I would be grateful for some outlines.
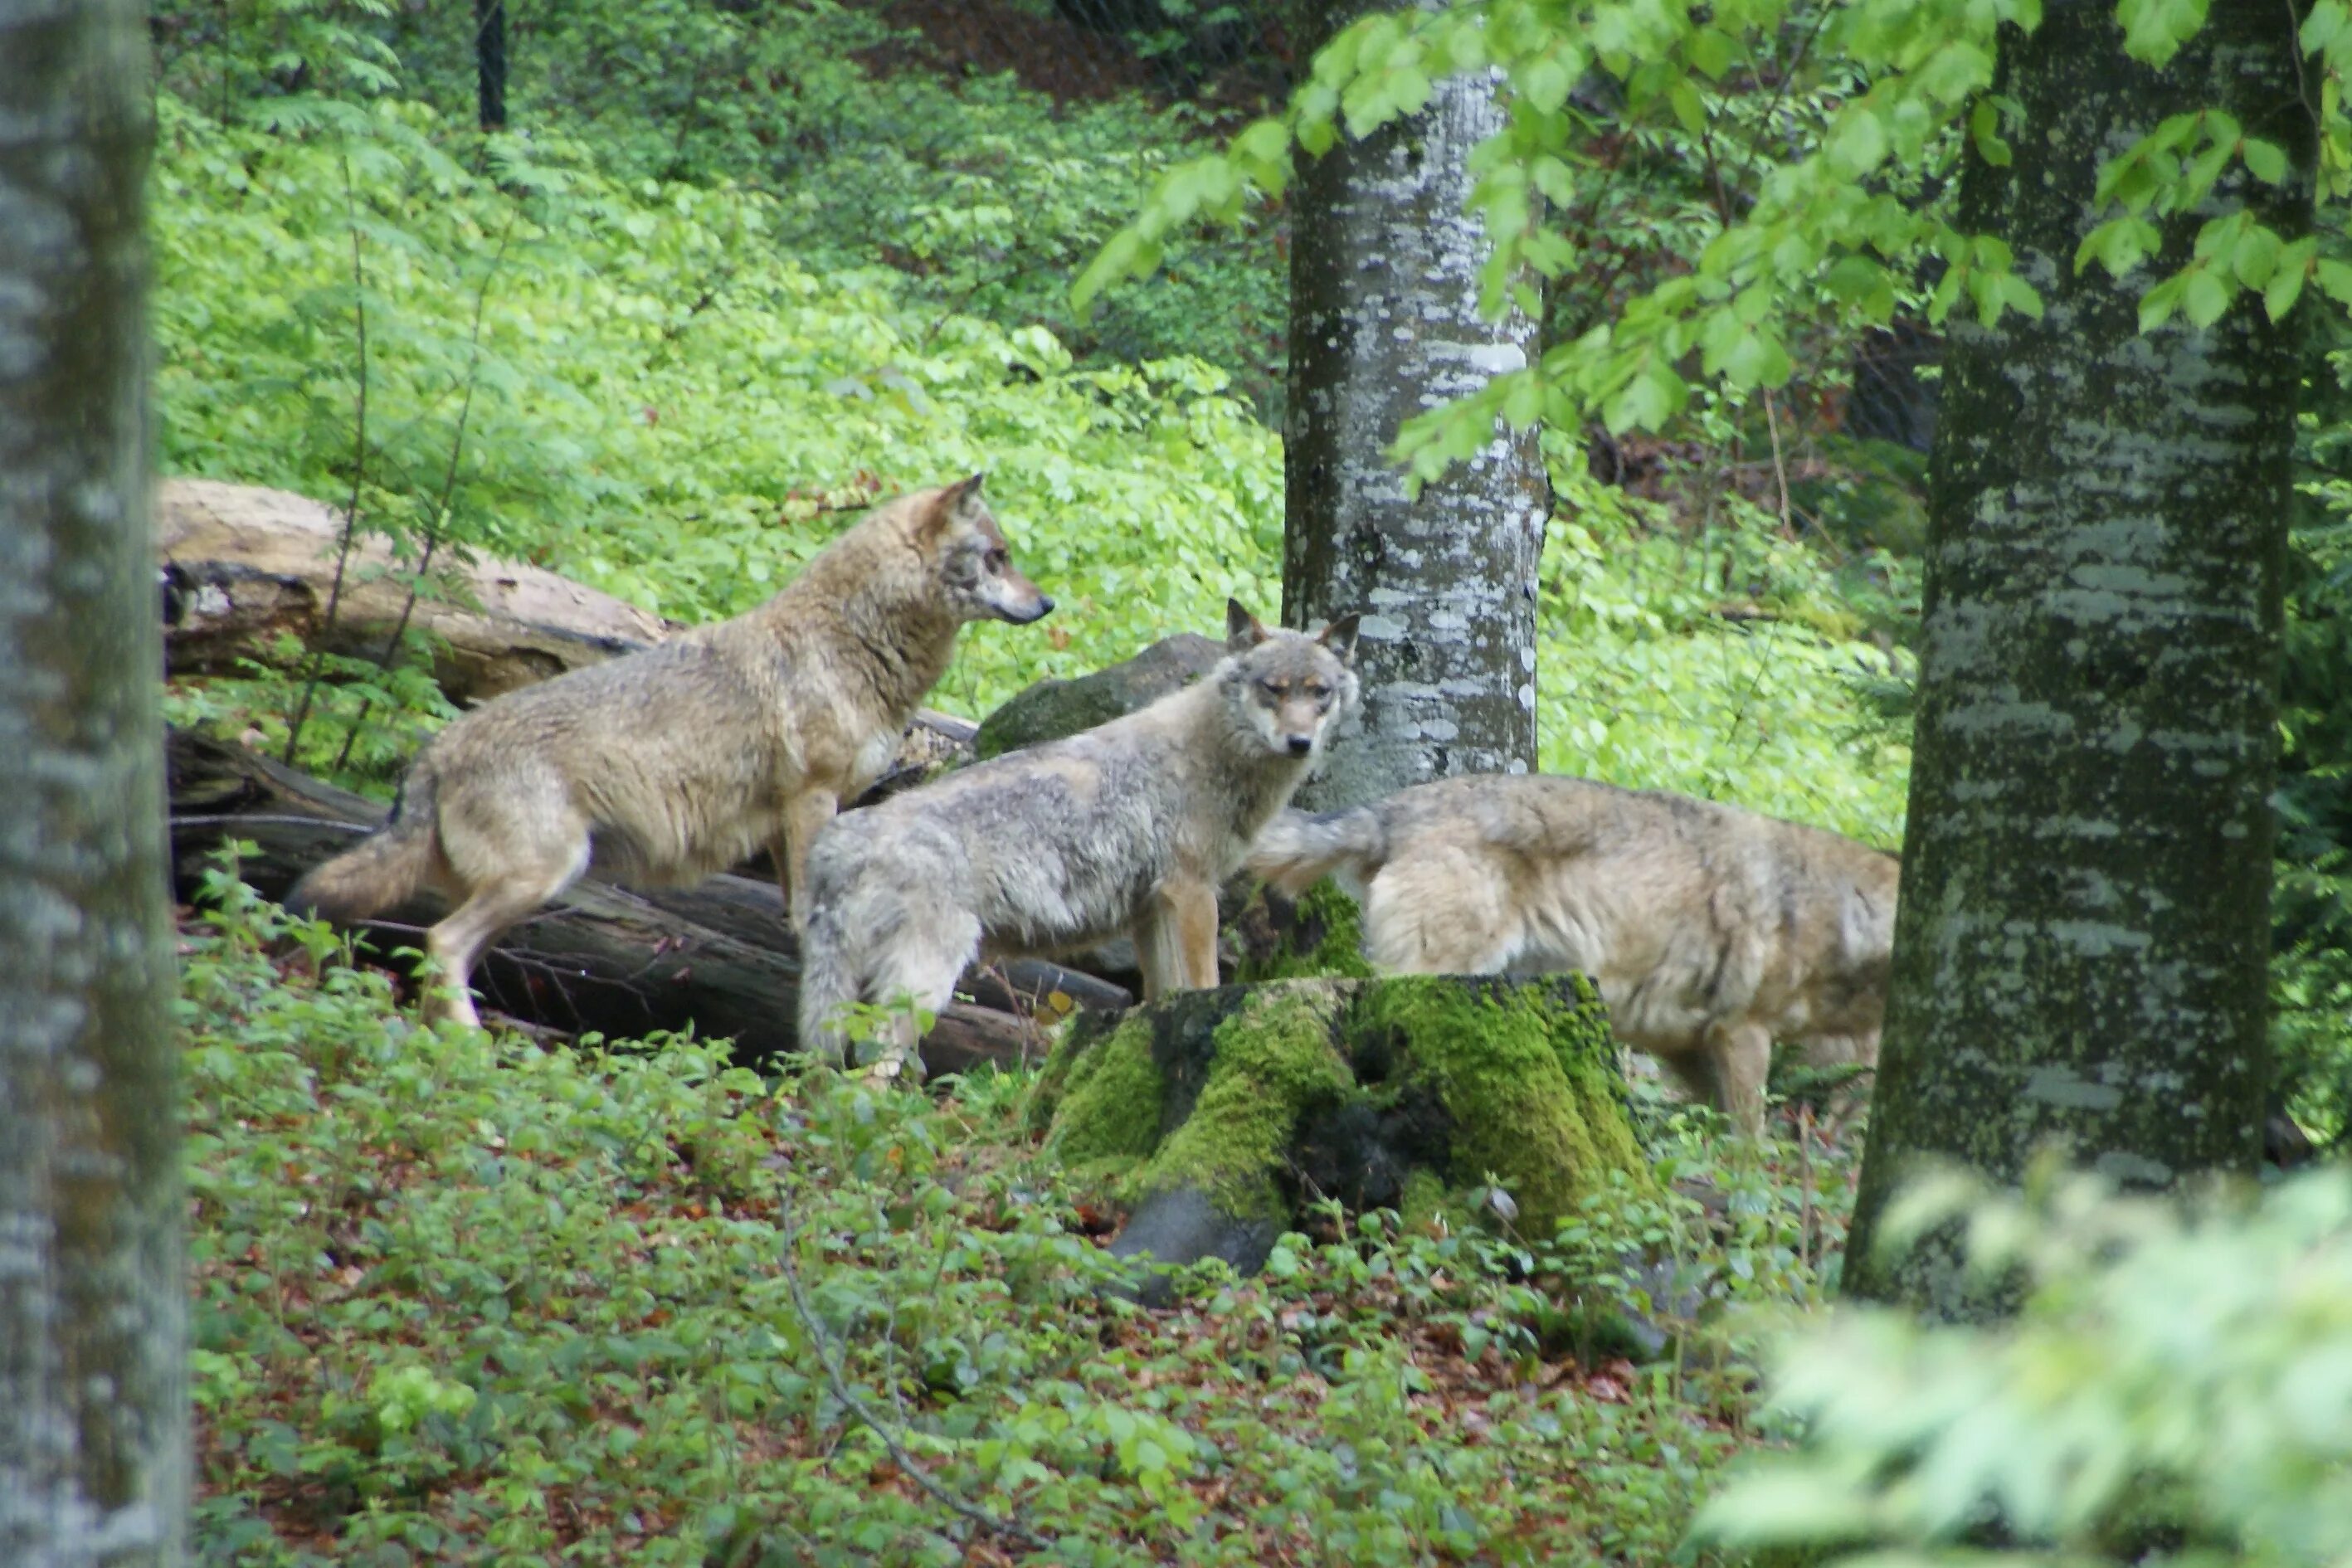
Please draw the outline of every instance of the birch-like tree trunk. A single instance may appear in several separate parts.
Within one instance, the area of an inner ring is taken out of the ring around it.
[[[129,0],[0,0],[0,1563],[50,1568],[182,1561],[188,1486],[183,1251],[158,701],[161,648],[149,516],[146,274],[142,192],[152,133],[142,9]]]
[[[1423,111],[1303,162],[1293,206],[1284,620],[1302,628],[1349,611],[1363,612],[1357,659],[1365,696],[1360,721],[1340,739],[1322,776],[1302,790],[1302,804],[1334,809],[1444,775],[1528,771],[1536,764],[1535,628],[1537,573],[1550,492],[1534,430],[1504,434],[1412,500],[1385,452],[1405,419],[1481,387],[1495,373],[1522,367],[1535,351],[1538,321],[1517,310],[1495,322],[1479,315],[1477,272],[1488,250],[1482,226],[1462,209],[1473,184],[1468,153],[1504,122],[1488,78],[1454,77],[1438,81]],[[1307,0],[1300,6],[1302,54],[1374,6],[1361,0]]]
[[[2313,118],[2300,93],[2288,7],[2216,5],[2204,32],[2161,73],[2128,61],[2111,5],[2050,5],[2034,37],[2005,37],[1996,89],[2023,107],[2007,169],[1970,155],[1962,174],[1960,227],[2005,237],[2049,309],[2039,322],[2009,313],[1990,331],[1954,314],[1932,472],[1918,713],[1890,1013],[1846,1275],[1851,1290],[1957,1317],[2000,1310],[1999,1298],[1970,1296],[1946,1232],[1900,1254],[1874,1254],[1890,1194],[1922,1156],[1939,1156],[2010,1184],[2047,1143],[2137,1189],[2164,1189],[2198,1172],[2252,1170],[2258,1157],[2263,1099],[2276,690],[2297,368],[2294,332],[2244,296],[2209,331],[2177,319],[2143,337],[2137,318],[2144,289],[2185,260],[2203,212],[2168,222],[2158,265],[2117,281],[2073,259],[2092,223],[2097,164],[2172,114],[2218,105],[2309,167]],[[2290,237],[2309,225],[2310,187],[2259,185],[2234,166],[2212,199],[2247,205]]]

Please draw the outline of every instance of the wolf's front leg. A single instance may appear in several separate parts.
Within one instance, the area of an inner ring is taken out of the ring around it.
[[[792,797],[786,805],[783,819],[770,849],[776,867],[790,926],[795,935],[805,935],[812,909],[806,861],[814,837],[837,812],[837,796],[830,791],[808,790]]]
[[[1136,933],[1139,961],[1142,971],[1146,1001],[1155,1001],[1177,990],[1213,988],[1218,983],[1217,952],[1218,910],[1215,887],[1202,880],[1172,879],[1157,888]]]

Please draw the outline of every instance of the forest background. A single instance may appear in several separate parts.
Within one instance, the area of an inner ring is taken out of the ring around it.
[[[692,1041],[618,1056],[473,1037],[423,1048],[371,971],[289,968],[266,955],[283,922],[224,883],[187,934],[204,1548],[225,1561],[629,1554],[648,1561],[981,1560],[1029,1544],[1072,1561],[1665,1560],[1727,1456],[1777,1436],[1740,1358],[1766,1331],[1729,1306],[1813,1306],[1833,1289],[1853,1155],[1795,1121],[1766,1148],[1727,1152],[1698,1116],[1636,1100],[1664,1196],[1630,1193],[1554,1237],[1411,1233],[1383,1216],[1335,1216],[1251,1286],[1211,1281],[1167,1320],[1096,1300],[1095,1215],[1028,1158],[1017,1074],[963,1083],[938,1108],[826,1100],[779,1128],[758,1080]],[[933,700],[974,718],[1042,674],[1076,674],[1279,594],[1285,209],[1179,235],[1156,277],[1076,314],[1067,285],[1167,169],[1249,118],[1294,68],[1279,17],[1254,8],[682,3],[506,9],[505,126],[478,126],[476,11],[445,5],[163,5],[153,205],[163,469],[277,485],[353,508],[408,557],[467,550],[530,560],[688,622],[748,608],[870,500],[980,468],[1026,568],[1063,603],[1048,629],[982,629]],[[1932,342],[1924,279],[1894,330],[1856,331],[1830,299],[1788,339],[1798,374],[1774,395],[1703,387],[1659,435],[1546,428],[1555,504],[1541,574],[1539,734],[1546,768],[1731,801],[1893,847],[1900,837]],[[2343,604],[2352,589],[2338,351],[2310,345],[2293,594],[2274,987],[2281,1097],[2323,1143],[2340,1135],[2348,1100]],[[1595,179],[1575,217],[1592,264],[1550,290],[1546,330],[1568,342],[1694,254],[1763,156],[1820,135],[1858,79],[1795,47],[1708,88],[1703,128],[1620,125],[1605,92],[1578,100]],[[335,664],[294,750],[301,763],[380,795],[446,709],[415,656]],[[310,661],[173,689],[171,716],[281,748]],[[2000,1362],[1883,1331],[1880,1440],[1947,1375],[2000,1411]],[[1955,1533],[1991,1482],[1958,1461],[1917,1513],[1840,1519],[1821,1490],[1789,1489],[1853,1536]],[[2113,1237],[2055,1194],[2033,1261],[2061,1279]],[[2126,1561],[2142,1518],[2104,1493],[2050,1533]],[[2064,1436],[2022,1416],[1977,1443],[2025,1475]],[[1636,1365],[1623,1309],[1715,1348]],[[2209,1276],[2212,1239],[2155,1237],[2142,1261]],[[2106,1422],[2101,1460],[2141,1464],[2135,1410]],[[1937,202],[1949,149],[1893,177]],[[942,1497],[1021,1519],[1024,1541],[978,1523]],[[2054,1310],[2042,1351],[2094,1360]],[[1634,1250],[1672,1260],[1663,1278],[1622,1268]]]

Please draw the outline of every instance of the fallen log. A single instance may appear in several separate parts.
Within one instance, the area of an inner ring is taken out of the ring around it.
[[[512,928],[484,960],[476,983],[491,1007],[538,1024],[621,1037],[692,1027],[704,1037],[732,1037],[745,1059],[763,1060],[793,1049],[799,963],[774,885],[722,876],[687,890],[639,891],[585,878],[537,914]],[[280,898],[298,876],[383,821],[383,807],[229,743],[175,729],[166,737],[174,877],[184,897],[192,897],[222,843],[240,839],[255,847],[238,865],[239,875],[266,897]],[[981,994],[1000,1005],[951,1003],[922,1045],[930,1072],[959,1072],[981,1062],[1013,1063],[1042,1056],[1045,1041],[1034,1021],[1007,1008],[1058,992],[1076,1005],[1117,1010],[1132,1000],[1118,987],[1050,965],[1032,964],[976,980]],[[412,946],[445,909],[438,898],[422,896],[369,924],[382,946]]]

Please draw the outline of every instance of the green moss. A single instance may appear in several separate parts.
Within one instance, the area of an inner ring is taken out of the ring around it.
[[[1318,977],[1369,978],[1375,973],[1362,954],[1360,912],[1355,900],[1328,878],[1313,886],[1297,900],[1286,940],[1264,958],[1245,955],[1236,976],[1243,983]]]
[[[1151,1152],[1159,1139],[1164,1084],[1153,1057],[1150,1023],[1139,1014],[1130,1014],[1106,1035],[1081,1036],[1076,1029],[1049,1061],[1039,1096],[1052,1106],[1047,1145],[1074,1173],[1106,1177],[1121,1175]]]
[[[1581,987],[1573,1005],[1539,987],[1502,984],[1466,986],[1460,978],[1404,975],[1362,986],[1344,1030],[1351,1041],[1387,1036],[1400,1043],[1403,1085],[1435,1093],[1454,1127],[1448,1179],[1459,1187],[1493,1176],[1518,1203],[1520,1229],[1541,1236],[1598,1184],[1601,1172],[1622,1171],[1647,1184],[1647,1168],[1623,1114],[1623,1091],[1604,1014]]]
[[[1192,1112],[1136,1173],[1132,1185],[1138,1193],[1192,1187],[1207,1194],[1223,1211],[1238,1217],[1274,1217],[1287,1212],[1277,1180],[1302,1114],[1351,1092],[1354,1079],[1335,1044],[1334,1025],[1339,1002],[1328,986],[1268,984],[1217,1026],[1213,1036],[1214,1058]]]
[[[1400,1216],[1408,1230],[1423,1230],[1442,1219],[1455,1221],[1461,1216],[1461,1207],[1436,1172],[1418,1167],[1408,1173],[1398,1205]]]

